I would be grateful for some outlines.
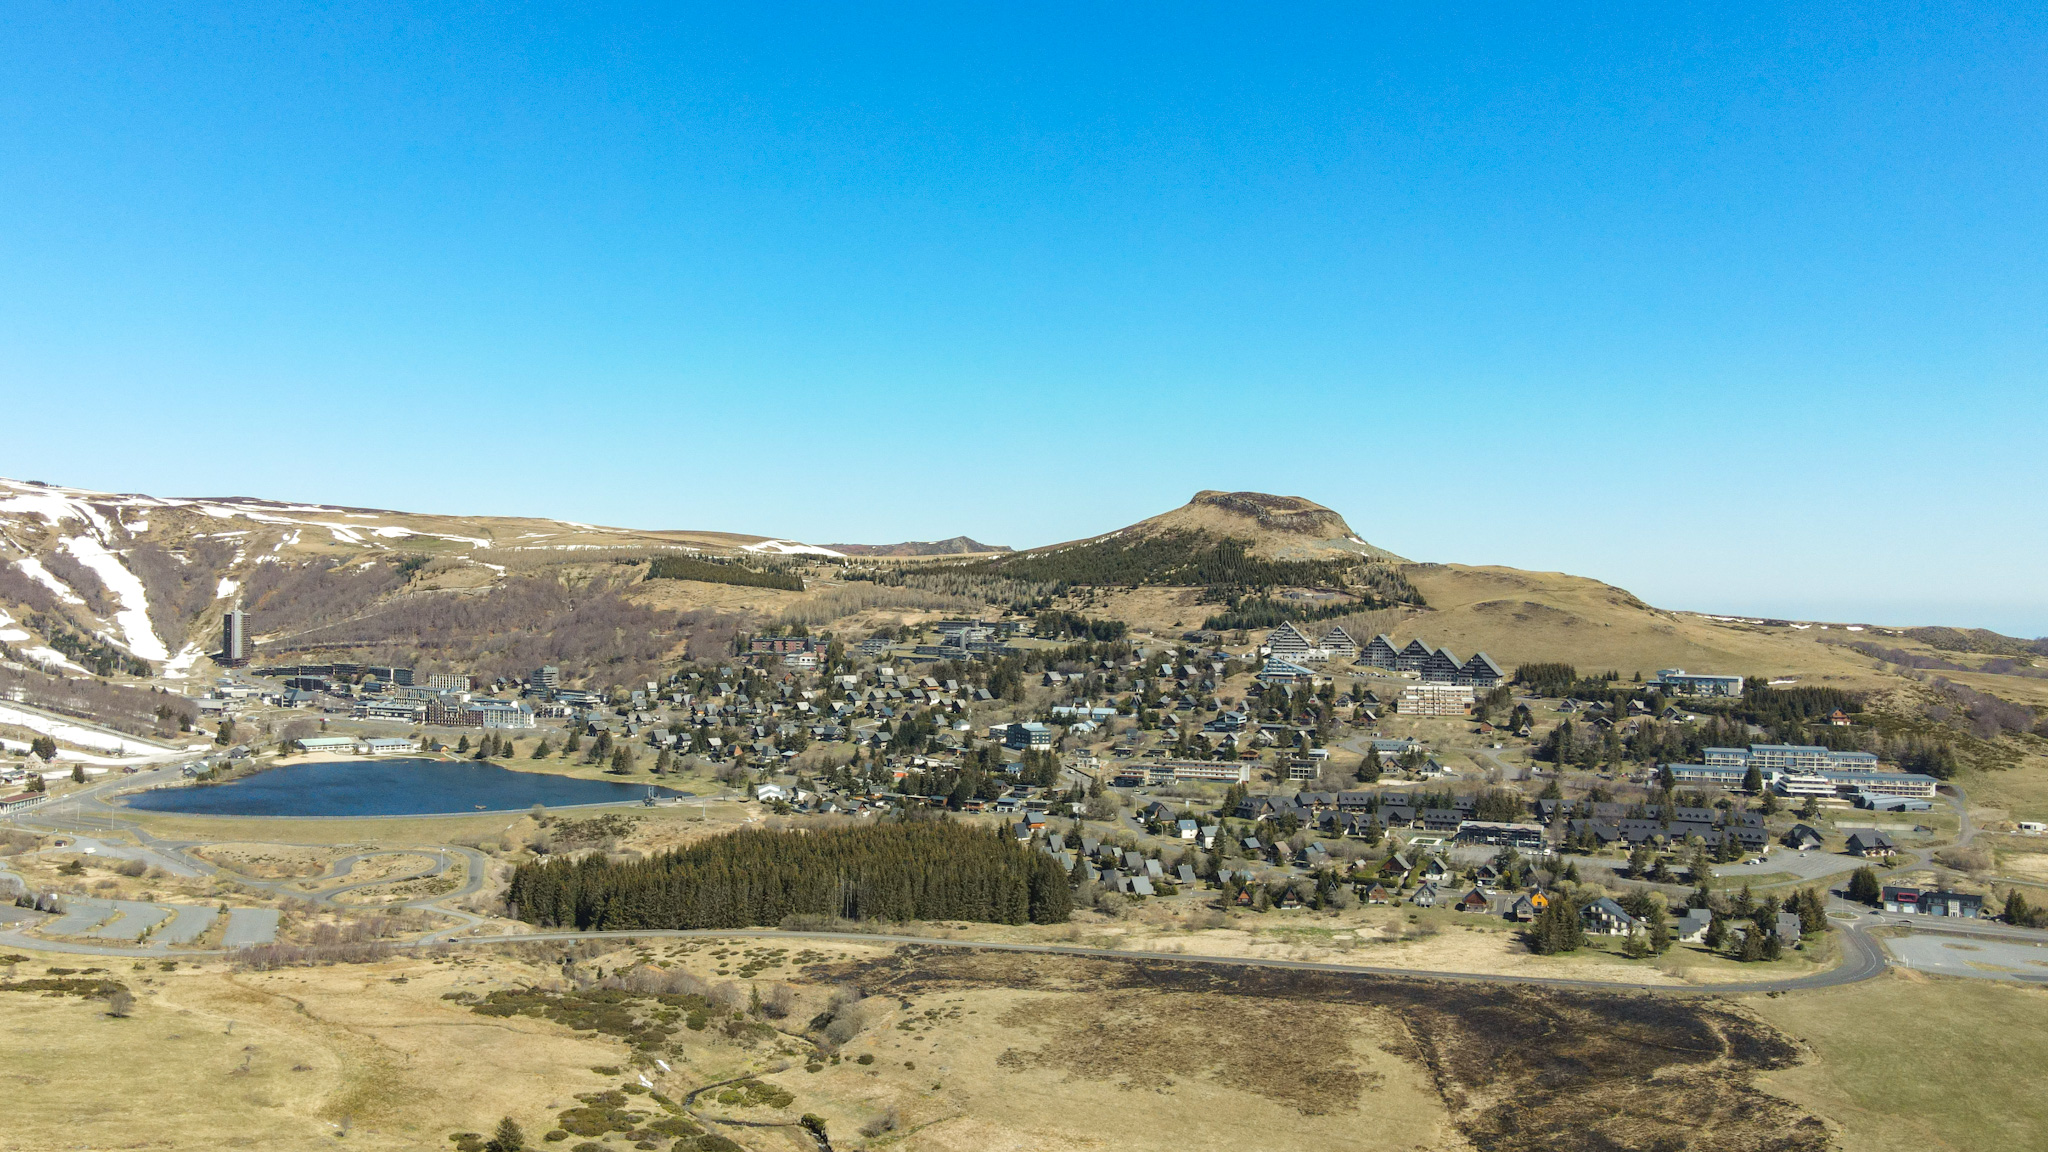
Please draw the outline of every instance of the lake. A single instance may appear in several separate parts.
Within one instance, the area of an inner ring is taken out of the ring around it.
[[[572,778],[549,774],[514,771],[487,763],[408,758],[290,764],[219,784],[160,789],[127,796],[126,806],[140,810],[226,816],[383,816],[525,811],[537,803],[550,807],[639,801],[648,794],[648,785]],[[674,797],[692,794],[656,787],[656,796]]]

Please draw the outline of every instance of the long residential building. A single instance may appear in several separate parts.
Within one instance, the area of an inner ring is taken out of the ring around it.
[[[1796,769],[1758,768],[1762,782],[1781,795],[1792,797],[1855,797],[1860,795],[1930,799],[1935,797],[1939,782],[1935,777],[1914,773],[1880,772],[1859,767],[1851,768],[1822,767]],[[1664,765],[1677,784],[1713,786],[1733,790],[1743,787],[1750,765],[1746,763],[1724,763],[1687,764],[1673,763]]]
[[[1751,745],[1746,748],[1707,748],[1702,750],[1702,760],[1705,765],[1742,768],[1754,767],[1766,775],[1776,772],[1862,771],[1876,772],[1880,764],[1873,753],[1858,751],[1838,751],[1819,746],[1769,745]]]
[[[1142,771],[1146,776],[1148,785],[1190,781],[1248,784],[1251,779],[1251,767],[1248,763],[1232,761],[1163,760],[1136,763],[1119,767],[1118,772]]]
[[[1332,626],[1322,637],[1318,643],[1318,647],[1327,652],[1332,659],[1350,658],[1355,659],[1360,655],[1361,649],[1355,640],[1340,626]]]
[[[1726,697],[1739,697],[1743,695],[1744,681],[1741,676],[1690,674],[1681,669],[1664,669],[1658,671],[1655,683],[1677,694]]]
[[[1397,666],[1400,652],[1393,644],[1391,638],[1384,634],[1374,636],[1365,646],[1357,662],[1363,664],[1388,670],[1394,670]]]
[[[1474,704],[1474,693],[1471,686],[1451,683],[1424,682],[1405,685],[1399,698],[1399,713],[1404,716],[1462,716],[1470,713]]]

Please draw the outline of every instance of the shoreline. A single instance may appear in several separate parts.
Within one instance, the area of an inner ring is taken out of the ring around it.
[[[496,760],[479,761],[443,754],[417,753],[389,756],[364,756],[334,752],[315,752],[281,758],[255,766],[226,780],[182,785],[193,789],[222,787],[278,769],[319,764],[376,764],[408,760],[450,765],[481,765],[531,776],[638,789],[657,789],[656,808],[714,799],[661,784],[638,781],[593,780],[551,772],[522,770]],[[107,797],[108,804],[131,816],[166,816],[192,819],[259,820],[383,820],[447,818],[529,813],[534,804],[511,807],[491,807],[425,812],[341,814],[247,813],[194,812],[163,808],[135,808],[126,801],[130,797],[162,790],[150,787]],[[647,806],[645,794],[637,797],[564,804],[537,802],[548,811]]]

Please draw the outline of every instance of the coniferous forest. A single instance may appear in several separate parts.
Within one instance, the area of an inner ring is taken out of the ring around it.
[[[519,866],[508,894],[518,918],[541,926],[599,930],[724,928],[777,925],[792,914],[895,921],[949,919],[1016,924],[1065,922],[1073,901],[1067,877],[1052,858],[997,831],[938,819],[813,830],[740,830],[642,860],[613,860],[597,854]]]

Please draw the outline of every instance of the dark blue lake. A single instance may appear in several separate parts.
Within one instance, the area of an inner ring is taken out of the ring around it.
[[[516,771],[473,761],[450,762],[415,757],[286,765],[220,784],[146,791],[127,797],[127,806],[141,810],[227,816],[386,816],[529,810],[536,802],[550,807],[640,801],[648,794],[648,785],[571,778],[549,774]],[[656,788],[659,797],[688,796],[687,792]]]

